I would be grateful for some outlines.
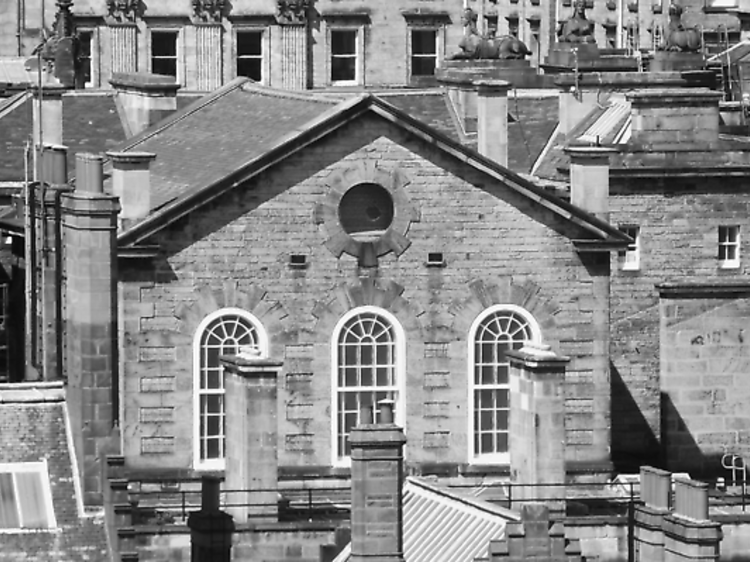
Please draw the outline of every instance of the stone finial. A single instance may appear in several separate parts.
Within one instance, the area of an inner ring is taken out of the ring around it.
[[[206,22],[220,22],[227,4],[225,0],[192,0],[194,16],[196,20]]]
[[[110,17],[111,17],[118,22],[134,22],[141,13],[141,0],[107,0],[107,11]]]
[[[277,0],[277,7],[278,9],[277,20],[280,25],[306,25],[308,18],[308,14],[312,4],[311,0]]]

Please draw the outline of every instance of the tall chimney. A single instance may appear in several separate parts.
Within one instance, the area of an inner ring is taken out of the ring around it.
[[[242,493],[227,493],[227,510],[237,523],[278,522],[277,488],[278,484],[277,434],[277,382],[282,363],[258,356],[253,350],[242,350],[237,356],[221,356],[221,362],[225,369],[226,455],[226,487]]]
[[[506,167],[508,163],[508,102],[507,95],[511,86],[509,82],[501,80],[480,80],[473,82],[477,92],[477,114],[478,148],[479,153]]]
[[[609,212],[608,202],[609,196],[609,160],[610,154],[615,153],[613,149],[595,146],[569,146],[565,150],[570,157],[570,179],[571,203],[603,220],[608,220]]]
[[[63,145],[63,94],[67,91],[64,87],[56,85],[44,85],[44,87],[37,86],[33,90],[32,118],[33,122],[32,138],[34,146],[38,147],[45,144],[50,145]]]
[[[383,401],[379,403],[381,409],[380,424],[372,423],[374,417],[371,411],[363,412],[360,424],[352,429],[350,434],[352,491],[351,508],[351,562],[403,562],[403,524],[402,491],[404,477],[403,458],[403,448],[406,441],[403,430],[394,423],[393,402]]]
[[[134,136],[166,117],[177,109],[176,93],[180,86],[173,77],[143,73],[115,73],[109,82],[116,89],[116,98],[123,108],[126,118],[129,136]]]
[[[112,194],[120,198],[122,210],[120,216],[122,220],[138,220],[147,216],[151,209],[151,195],[150,164],[156,157],[154,153],[140,152],[107,152],[107,156],[112,160]]]
[[[637,91],[627,95],[632,107],[632,132],[629,144],[635,147],[642,147],[650,150],[673,149],[677,146],[683,147],[693,145],[705,147],[715,145],[719,139],[719,125],[720,121],[719,104],[722,93],[701,88],[666,89]]]
[[[117,198],[104,193],[101,185],[88,185],[88,181],[100,182],[102,159],[92,155],[78,155],[77,170],[92,169],[82,173],[78,181],[78,190],[64,194],[61,200],[65,246],[66,289],[65,294],[66,339],[67,343],[66,368],[68,376],[67,394],[75,450],[81,477],[85,505],[102,505],[102,491],[101,472],[102,453],[116,437],[112,430],[117,425],[118,405],[117,262],[116,247],[118,203]]]

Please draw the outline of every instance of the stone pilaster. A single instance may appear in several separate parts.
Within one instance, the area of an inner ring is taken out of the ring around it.
[[[277,487],[278,483],[277,420],[277,394],[278,374],[283,363],[258,357],[251,353],[242,353],[238,355],[221,357],[225,369],[226,455],[225,483],[226,489],[235,491],[227,493],[227,510],[237,523],[278,521]]]
[[[138,29],[135,23],[118,23],[110,26],[111,48],[111,70],[112,74],[119,73],[135,73],[138,69]]]
[[[351,509],[351,562],[403,562],[403,525],[402,488],[404,475],[403,462],[403,449],[406,439],[402,429],[393,423],[393,403],[381,402],[381,424],[372,423],[372,411],[362,417],[367,419],[350,432],[352,492]]]
[[[514,484],[527,485],[555,484],[559,486],[518,487],[514,489],[513,498],[526,499],[543,498],[548,501],[558,498],[562,501],[565,496],[565,487],[558,485],[565,482],[565,418],[564,387],[565,371],[569,358],[559,356],[550,350],[549,346],[529,343],[519,350],[506,352],[510,362],[510,449],[511,477]],[[562,508],[562,503],[554,502],[553,507]]]
[[[223,73],[223,27],[218,23],[203,23],[195,25],[196,41],[196,81],[197,89],[201,91],[212,91],[221,86]]]
[[[307,88],[308,84],[308,31],[306,25],[280,25],[281,43],[281,88],[291,90],[303,90]]]
[[[102,495],[100,459],[111,438],[118,411],[117,378],[118,353],[117,336],[117,270],[116,247],[117,219],[119,204],[116,197],[103,193],[101,186],[80,186],[78,191],[64,194],[61,201],[65,247],[66,295],[67,395],[76,454],[81,474],[85,505],[101,504]],[[87,164],[97,167],[102,167],[102,159],[79,154],[79,158],[88,158]],[[100,172],[87,177],[101,177]]]

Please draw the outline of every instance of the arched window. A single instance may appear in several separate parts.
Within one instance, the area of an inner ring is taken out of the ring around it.
[[[369,306],[355,309],[342,318],[333,333],[333,360],[334,372],[332,406],[332,425],[333,463],[340,465],[349,463],[350,447],[348,439],[351,429],[358,424],[360,411],[367,406],[374,406],[375,422],[380,414],[376,404],[382,400],[389,399],[394,401],[396,422],[403,425],[403,382],[404,340],[402,328],[395,317],[383,310]]]
[[[220,310],[208,316],[197,329],[194,341],[194,368],[195,372],[194,415],[194,455],[196,468],[207,469],[220,469],[224,468],[225,450],[225,420],[223,368],[220,363],[219,356],[238,353],[240,347],[249,346],[257,348],[263,357],[267,355],[267,341],[265,333],[257,319],[243,310],[229,308]]]
[[[470,331],[469,370],[470,374],[469,387],[469,439],[470,461],[505,464],[509,462],[509,362],[504,352],[508,350],[521,348],[526,341],[542,341],[538,326],[529,313],[519,307],[509,305],[493,307],[485,311],[475,320]]]

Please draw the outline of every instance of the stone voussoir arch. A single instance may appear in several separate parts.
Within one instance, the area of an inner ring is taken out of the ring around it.
[[[363,158],[333,172],[327,182],[323,201],[317,204],[314,211],[314,222],[323,228],[326,238],[324,244],[337,258],[345,253],[355,257],[360,255],[363,242],[356,239],[344,230],[339,217],[339,208],[342,200],[348,191],[355,187],[367,184],[375,184],[385,189],[392,199],[394,214],[390,225],[374,244],[376,256],[381,256],[391,252],[400,255],[410,246],[411,242],[407,236],[410,225],[420,220],[420,212],[408,196],[405,189],[411,182],[409,176],[397,165]]]

